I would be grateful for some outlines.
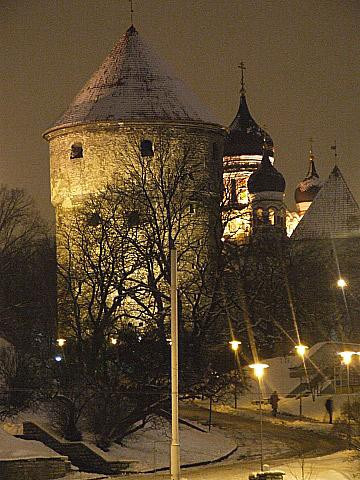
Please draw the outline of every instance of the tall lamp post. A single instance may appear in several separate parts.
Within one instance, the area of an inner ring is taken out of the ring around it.
[[[296,353],[298,354],[302,361],[304,368],[305,374],[306,376],[305,359],[305,355],[308,348],[307,346],[300,344],[295,346]],[[300,402],[299,407],[299,415],[301,418],[303,413],[302,404],[302,393],[300,390],[299,394],[299,398]]]
[[[348,412],[348,439],[349,449],[350,447],[351,442],[350,421],[350,365],[352,357],[357,352],[349,351],[344,351],[337,354],[341,356],[342,362],[346,367],[347,373],[347,390]]]
[[[233,341],[229,341],[230,346],[234,353],[234,371],[235,375],[234,390],[234,408],[237,409],[237,379],[238,365],[237,363],[239,346],[241,345],[241,341],[235,340],[231,340]]]
[[[172,245],[170,254],[171,270],[171,395],[172,417],[172,433],[170,457],[170,466],[171,480],[180,480],[180,454],[179,431],[179,421],[178,402],[179,398],[178,385],[178,310],[177,287],[177,251],[174,244]]]
[[[264,463],[263,450],[263,428],[262,405],[262,398],[261,381],[263,377],[265,369],[269,367],[269,365],[262,363],[255,363],[248,366],[254,371],[254,374],[258,382],[259,403],[260,413],[260,462],[261,472],[263,472]]]

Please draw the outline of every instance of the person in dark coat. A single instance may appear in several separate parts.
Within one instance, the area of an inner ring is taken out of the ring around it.
[[[327,412],[329,415],[329,423],[332,424],[333,422],[333,408],[334,410],[333,400],[332,398],[328,398],[325,403],[325,405]]]
[[[270,404],[272,408],[272,414],[275,418],[276,417],[278,409],[279,395],[278,397],[277,391],[274,391],[271,395],[269,401]]]

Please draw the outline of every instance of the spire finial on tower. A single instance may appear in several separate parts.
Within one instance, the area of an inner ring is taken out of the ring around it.
[[[336,138],[333,145],[332,144],[330,148],[332,149],[330,150],[334,150],[334,154],[335,166],[337,163],[337,149]]]
[[[133,0],[129,0],[130,6],[130,14],[131,26],[133,26],[133,12],[134,14],[133,5]]]
[[[265,128],[267,128],[266,124],[262,125],[263,131],[263,142],[262,149],[264,154],[264,151],[269,149],[269,144],[268,146],[266,135]]]
[[[243,61],[241,61],[240,65],[237,67],[241,69],[241,88],[240,92],[241,94],[245,94],[246,91],[245,88],[244,76],[244,72],[246,69],[245,65]]]
[[[310,149],[309,152],[310,156],[310,160],[313,160],[314,156],[313,151],[313,139],[311,136],[309,140],[310,145]]]

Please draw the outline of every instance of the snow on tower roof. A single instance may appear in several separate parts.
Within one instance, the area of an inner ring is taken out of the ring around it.
[[[73,101],[70,106],[52,128],[102,121],[162,121],[208,123],[218,123],[214,118],[183,83],[171,73],[169,68],[143,40],[132,25],[116,44],[103,63],[90,79]]]
[[[291,237],[296,240],[313,239],[325,239],[335,237],[345,237],[360,233],[360,209],[349,188],[339,168],[335,166],[329,177],[315,197],[311,205],[295,229]]]

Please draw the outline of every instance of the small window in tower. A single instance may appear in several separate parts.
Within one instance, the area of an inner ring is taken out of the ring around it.
[[[154,155],[153,146],[151,141],[149,140],[142,140],[140,146],[141,156],[146,157],[153,157]]]
[[[231,203],[237,203],[237,187],[236,180],[237,179],[233,178],[231,180]]]
[[[70,159],[74,159],[83,158],[83,148],[81,143],[74,143],[71,147]]]
[[[99,214],[100,213],[95,212],[90,214],[87,217],[87,224],[90,226],[95,227],[101,224],[101,218]]]
[[[213,156],[213,160],[215,165],[218,160],[219,156],[219,148],[217,143],[215,141],[213,144],[213,153],[212,151]]]
[[[195,203],[190,203],[189,206],[189,213],[192,215],[196,213],[196,208]]]
[[[129,213],[128,211],[126,215],[127,219],[127,223],[130,228],[138,226],[140,222],[140,216],[138,211],[130,211]]]

